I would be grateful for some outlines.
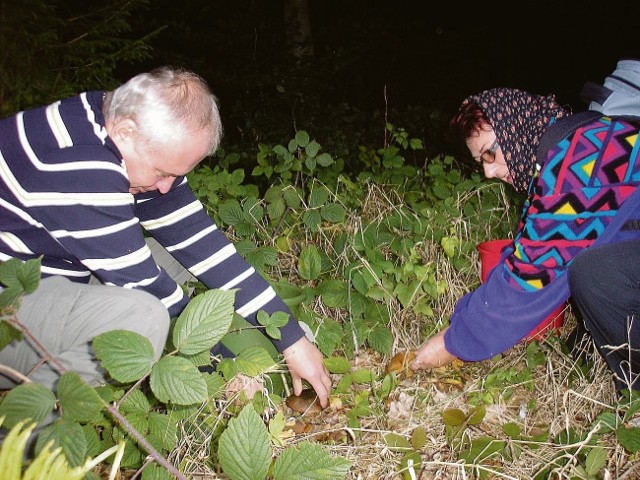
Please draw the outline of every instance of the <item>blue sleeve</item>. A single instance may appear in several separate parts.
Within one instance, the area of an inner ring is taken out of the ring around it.
[[[465,361],[478,361],[490,358],[502,352],[516,344],[527,335],[569,297],[567,274],[559,275],[552,283],[537,291],[522,291],[515,288],[507,282],[504,260],[514,250],[510,247],[504,250],[500,262],[490,273],[486,283],[461,298],[457,303],[451,318],[450,327],[445,334],[445,348],[452,354]]]

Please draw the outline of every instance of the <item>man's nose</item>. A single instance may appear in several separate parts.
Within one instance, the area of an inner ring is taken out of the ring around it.
[[[170,189],[174,181],[174,177],[166,177],[159,180],[156,184],[156,185],[159,191],[163,194],[167,193]]]

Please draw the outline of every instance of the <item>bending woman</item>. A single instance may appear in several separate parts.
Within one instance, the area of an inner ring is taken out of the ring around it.
[[[558,104],[553,96],[541,96],[515,89],[499,88],[485,91],[466,99],[451,122],[452,132],[464,140],[474,160],[482,165],[486,178],[497,178],[528,194],[513,243],[503,250],[500,262],[481,286],[461,298],[455,306],[449,326],[423,343],[411,365],[415,370],[445,365],[457,357],[466,361],[478,361],[490,358],[515,345],[572,295],[600,352],[614,373],[617,389],[640,389],[640,318],[633,318],[640,313],[640,117],[605,117],[595,112],[584,112],[573,115]]]

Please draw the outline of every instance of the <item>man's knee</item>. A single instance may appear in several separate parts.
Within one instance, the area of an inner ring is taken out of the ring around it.
[[[156,355],[156,359],[160,357],[166,342],[170,324],[170,319],[168,311],[161,301],[154,296],[145,292],[136,290],[128,291],[130,305],[129,316],[131,323],[120,326],[119,329],[134,331],[147,338],[151,343],[154,349]]]

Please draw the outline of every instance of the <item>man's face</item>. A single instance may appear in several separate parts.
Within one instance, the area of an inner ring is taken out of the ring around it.
[[[209,139],[206,132],[189,135],[185,141],[181,144],[168,147],[145,149],[139,137],[132,128],[119,128],[113,125],[111,129],[107,125],[107,130],[119,149],[125,164],[130,183],[129,193],[134,194],[157,190],[164,194],[169,191],[176,177],[185,175],[196,167],[199,162],[207,155],[209,146]]]

